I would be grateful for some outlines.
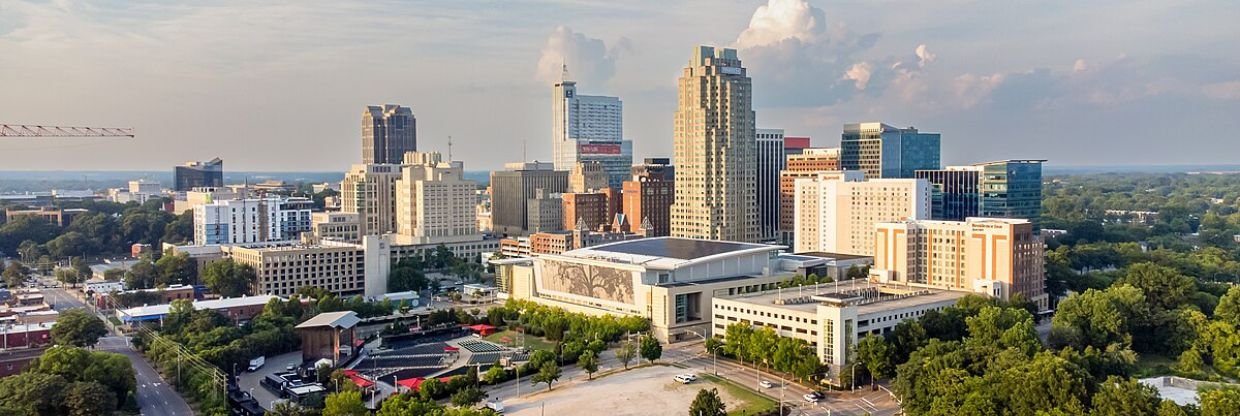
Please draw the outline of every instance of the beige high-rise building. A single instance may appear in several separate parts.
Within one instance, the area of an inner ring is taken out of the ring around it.
[[[401,178],[401,164],[360,164],[352,166],[341,183],[342,212],[358,214],[361,235],[379,235],[396,232],[396,181]]]
[[[445,161],[440,153],[409,152],[404,156],[401,178],[396,181],[396,244],[433,244],[480,240],[476,212],[476,182],[463,179],[463,161]]]
[[[795,180],[794,237],[795,252],[818,252],[870,256],[874,255],[874,227],[876,223],[924,219],[930,218],[930,188],[928,182],[922,179],[866,179],[861,171],[836,171],[819,173],[815,178],[800,178]]]
[[[605,171],[602,163],[595,161],[585,161],[574,164],[571,169],[568,176],[568,186],[566,192],[577,193],[595,192],[609,187],[609,175]]]
[[[1043,244],[1030,221],[1022,219],[982,218],[969,218],[964,221],[934,221],[928,220],[878,223],[875,227],[875,262],[870,274],[882,283],[892,282],[982,293],[1006,300],[1017,294],[1035,303],[1041,311],[1048,308],[1048,297],[1045,291]]]
[[[758,240],[758,212],[756,196],[756,157],[755,114],[752,108],[751,82],[734,49],[716,49],[710,46],[698,46],[678,82],[678,107],[674,120],[674,160],[676,167],[675,201],[671,209],[671,235],[675,237],[753,242]]]

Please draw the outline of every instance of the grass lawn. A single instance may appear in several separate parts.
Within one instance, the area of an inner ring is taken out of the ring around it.
[[[515,344],[519,338],[519,334],[515,331],[509,330],[505,330],[490,335],[484,338],[485,340],[506,346],[520,346],[519,344]],[[540,337],[532,336],[528,334],[524,336],[524,345],[532,350],[548,350],[553,351],[555,348],[555,343],[546,340]],[[504,342],[506,337],[510,342]]]
[[[728,409],[728,415],[751,415],[776,409],[777,405],[776,401],[729,381],[710,374],[699,374],[703,379],[719,386],[729,394],[734,397],[744,402],[744,405],[738,408],[734,408]]]
[[[123,322],[121,321],[117,318],[114,316],[110,315],[109,314],[108,319],[113,325],[118,326],[118,327],[123,325]]]

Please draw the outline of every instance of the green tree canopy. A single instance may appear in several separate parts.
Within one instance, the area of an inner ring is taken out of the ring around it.
[[[561,370],[557,364],[553,361],[549,361],[542,364],[537,373],[536,373],[531,377],[531,381],[535,384],[543,383],[547,384],[548,390],[549,392],[552,388],[552,384],[560,378],[561,374]]]
[[[53,342],[59,345],[69,345],[81,347],[88,347],[93,346],[97,343],[99,338],[107,334],[107,327],[101,319],[81,308],[74,308],[61,313],[51,331],[51,335]]]
[[[713,388],[709,390],[702,389],[698,392],[689,409],[689,416],[727,416],[726,405],[719,395],[717,389]]]
[[[370,413],[365,407],[360,391],[343,391],[330,394],[325,398],[322,416],[366,416]]]
[[[234,297],[249,294],[250,290],[256,279],[255,271],[251,266],[235,262],[232,258],[212,262],[208,264],[201,278],[208,288],[224,297]]]
[[[646,335],[641,338],[640,345],[640,353],[641,357],[653,363],[655,361],[661,357],[662,353],[662,346],[657,339],[650,335]]]

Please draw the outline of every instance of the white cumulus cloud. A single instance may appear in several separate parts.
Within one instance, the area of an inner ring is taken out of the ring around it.
[[[612,78],[616,71],[616,60],[618,55],[631,50],[631,43],[622,37],[610,50],[604,40],[593,38],[564,26],[559,26],[550,35],[541,51],[536,70],[536,77],[540,82],[552,83],[560,79],[566,65],[570,78],[585,84],[603,84]]]
[[[826,26],[826,19],[823,10],[812,6],[805,0],[768,0],[767,4],[757,8],[752,17],[748,26],[739,36],[736,43],[739,48],[748,48],[776,44],[789,39],[795,39],[805,42],[812,42],[816,40],[824,33]]]
[[[918,67],[924,67],[935,60],[937,56],[929,51],[926,44],[921,44],[916,47],[915,53],[918,59]]]
[[[873,66],[867,62],[862,62],[852,65],[845,73],[843,79],[854,81],[854,85],[857,90],[865,90],[871,78]]]

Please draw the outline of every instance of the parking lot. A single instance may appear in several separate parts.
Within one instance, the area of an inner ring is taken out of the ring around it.
[[[284,354],[278,356],[266,357],[266,364],[256,372],[247,372],[238,367],[238,385],[243,391],[247,391],[265,408],[270,409],[273,402],[280,399],[276,394],[260,385],[261,380],[268,375],[284,371],[290,365],[299,365],[302,358],[301,351]]]
[[[527,394],[520,398],[504,401],[505,414],[521,416],[585,414],[603,414],[611,416],[666,414],[682,415],[686,413],[699,390],[716,387],[729,409],[735,409],[739,403],[738,399],[730,395],[726,389],[700,378],[689,384],[683,384],[673,379],[676,375],[684,373],[685,369],[666,366],[652,366],[619,373],[590,381],[575,381],[570,384],[555,383],[553,391],[547,392],[544,384],[530,388],[542,393]]]

